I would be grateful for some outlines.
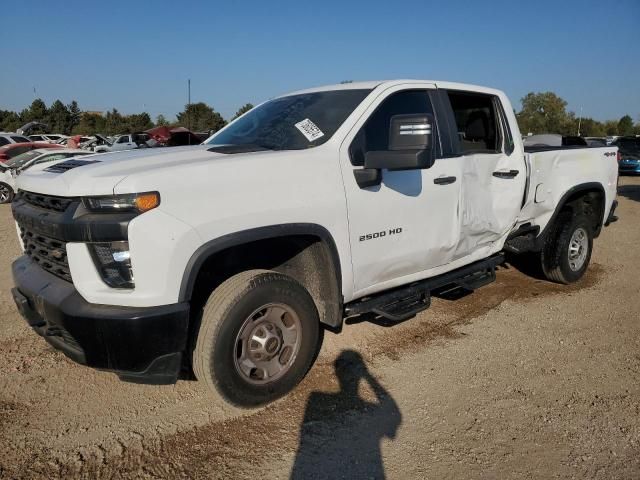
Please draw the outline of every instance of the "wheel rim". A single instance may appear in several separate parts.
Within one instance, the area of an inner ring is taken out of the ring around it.
[[[4,203],[8,201],[10,197],[10,192],[9,187],[8,187],[4,185],[0,185],[0,203]]]
[[[302,334],[302,329],[299,317],[291,307],[283,304],[267,304],[255,310],[244,322],[236,338],[236,349],[234,357],[234,363],[236,370],[243,379],[253,384],[264,385],[277,380],[287,373],[296,359],[300,346]]]
[[[578,271],[583,267],[587,257],[589,245],[587,233],[584,228],[579,228],[574,231],[569,244],[568,254],[569,266],[574,271]]]

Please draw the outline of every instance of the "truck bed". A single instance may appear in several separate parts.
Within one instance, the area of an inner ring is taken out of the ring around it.
[[[588,184],[603,185],[605,190],[605,219],[616,195],[617,175],[617,147],[553,146],[533,146],[525,148],[525,157],[527,169],[528,181],[523,202],[523,208],[516,227],[528,223],[543,230],[551,218],[557,205],[561,204],[561,198],[569,193],[574,186]]]

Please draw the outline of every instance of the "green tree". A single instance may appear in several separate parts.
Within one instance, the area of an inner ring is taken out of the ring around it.
[[[124,118],[126,125],[127,130],[130,132],[136,132],[143,131],[149,129],[153,127],[153,123],[148,113],[144,112],[142,113],[129,115]]]
[[[67,107],[70,114],[69,126],[68,124],[67,129],[68,131],[72,131],[75,126],[78,125],[81,119],[82,113],[80,109],[76,100],[72,100],[72,101]]]
[[[169,121],[161,114],[159,114],[156,118],[156,126],[167,126],[169,125]]]
[[[20,119],[23,123],[32,122],[30,121],[46,122],[48,113],[46,105],[42,99],[38,98],[33,101],[29,108],[23,110],[20,114]]]
[[[96,133],[106,133],[106,119],[102,115],[91,113],[85,113],[81,114],[77,125],[73,126],[72,132],[73,134],[88,135],[92,135]]]
[[[629,115],[625,115],[619,120],[618,125],[618,135],[632,135],[634,130],[633,119]]]
[[[188,128],[193,131],[217,131],[226,125],[226,122],[221,115],[205,103],[201,102],[185,106],[185,110],[177,115],[178,123]]]
[[[48,111],[47,119],[45,122],[49,127],[49,131],[51,132],[68,134],[71,130],[72,126],[72,118],[69,110],[60,100],[56,100],[51,106]]]
[[[567,102],[552,92],[535,93],[531,92],[521,99],[522,105],[522,109],[517,115],[518,123],[523,134],[533,133],[534,134],[545,133],[574,134],[577,130],[577,122],[573,113],[566,111]]]
[[[237,118],[254,108],[254,105],[250,103],[246,103],[248,104],[243,105],[236,113],[232,119],[233,120]]]
[[[606,135],[618,135],[618,124],[619,123],[614,120],[608,120],[604,122],[604,127]]]
[[[0,131],[4,131],[13,132],[23,124],[18,114],[14,111],[10,111],[0,110]]]
[[[591,118],[582,118],[580,128],[580,134],[587,137],[592,136],[605,136],[606,133],[604,127],[603,123],[598,121]]]
[[[126,133],[127,127],[126,123],[123,116],[115,108],[106,114],[104,125],[106,135],[115,135],[121,133]]]

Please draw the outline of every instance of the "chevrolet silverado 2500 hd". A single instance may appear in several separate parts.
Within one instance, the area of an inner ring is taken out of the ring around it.
[[[338,331],[345,317],[371,312],[394,321],[404,320],[429,307],[432,290],[448,286],[472,290],[492,281],[505,252],[535,252],[548,279],[566,284],[580,279],[589,264],[593,240],[615,217],[617,175],[616,148],[536,147],[524,149],[511,104],[502,91],[446,82],[402,80],[346,84],[300,91],[267,101],[226,126],[199,146],[119,152],[71,160],[21,175],[12,208],[25,254],[13,263],[15,304],[30,325],[52,345],[79,363],[116,373],[124,380],[151,383],[174,383],[181,372],[192,372],[232,403],[247,407],[263,404],[287,393],[303,378],[315,359],[325,326]]]

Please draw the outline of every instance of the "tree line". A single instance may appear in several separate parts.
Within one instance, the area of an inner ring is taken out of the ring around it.
[[[143,131],[158,126],[184,126],[195,132],[214,132],[225,126],[229,122],[210,106],[202,102],[186,105],[184,111],[178,113],[174,121],[170,121],[163,115],[158,115],[154,122],[147,112],[128,114],[122,114],[115,108],[103,114],[99,113],[82,111],[75,100],[66,105],[59,100],[54,101],[48,108],[43,100],[38,98],[28,107],[19,112],[0,109],[0,131],[12,132],[31,121],[37,121],[46,124],[51,133],[92,135],[98,133],[109,135]],[[253,104],[247,103],[237,111],[232,120],[253,108]]]
[[[43,100],[36,98],[29,107],[19,112],[0,110],[0,131],[14,131],[30,121],[39,121],[48,125],[49,131],[57,133],[90,135],[96,133],[109,135],[146,130],[155,126],[183,126],[197,132],[216,132],[229,122],[212,107],[202,102],[190,104],[171,121],[163,115],[158,115],[154,122],[147,112],[124,115],[115,108],[103,115],[91,112],[82,112],[75,100],[67,105],[56,99],[48,108]],[[567,110],[567,102],[553,92],[531,93],[521,99],[522,108],[516,115],[522,134],[555,133],[569,135],[595,136],[640,134],[640,122],[634,123],[631,115],[625,115],[617,120],[598,121],[592,118],[578,118],[574,112]],[[237,111],[231,121],[254,107],[248,102]]]
[[[640,121],[635,123],[630,115],[625,115],[617,120],[600,121],[587,117],[577,117],[575,113],[566,109],[567,102],[552,92],[535,93],[531,92],[521,99],[522,107],[521,111],[516,113],[517,120],[522,134],[557,133],[564,135],[580,135],[586,137],[592,136],[597,137],[617,135],[640,135]]]

